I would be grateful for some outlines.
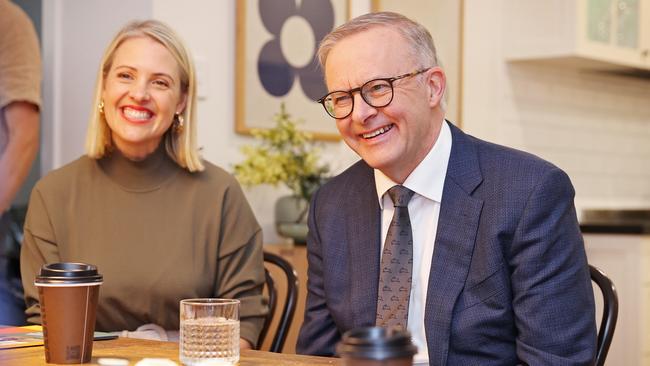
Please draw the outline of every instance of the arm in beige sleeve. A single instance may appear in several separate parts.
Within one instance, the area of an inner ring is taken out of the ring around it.
[[[262,293],[265,280],[263,261],[262,238],[262,232],[239,186],[235,185],[230,188],[224,203],[221,232],[220,254],[218,260],[218,281],[215,288],[215,297],[236,299],[240,299],[240,337],[250,345],[255,348],[268,308]]]
[[[264,278],[261,230],[258,230],[248,243],[220,260],[220,274],[219,287],[216,296],[222,298],[240,299],[240,336],[252,346],[256,345],[267,311],[267,307],[263,299],[262,293],[264,282]]]
[[[0,111],[4,116],[4,121],[8,139],[5,150],[0,155],[0,177],[4,177],[0,182],[0,214],[8,209],[14,197],[26,178],[29,172],[39,147],[39,122],[40,114],[37,106],[28,102],[12,102]]]
[[[41,323],[38,291],[34,284],[34,279],[39,272],[42,265],[46,263],[59,262],[59,252],[54,233],[47,210],[37,186],[33,191],[31,196],[24,228],[24,237],[21,249],[20,263],[22,280],[25,294],[27,321],[30,323],[39,324]]]

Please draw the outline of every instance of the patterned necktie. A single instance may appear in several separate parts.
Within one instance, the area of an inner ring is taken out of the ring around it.
[[[376,325],[389,328],[400,327],[405,330],[408,319],[408,309],[412,277],[413,249],[413,239],[409,214],[407,206],[414,192],[403,186],[397,185],[387,191],[392,200],[395,208],[394,214],[390,224],[384,245],[381,261],[381,271],[379,280]]]

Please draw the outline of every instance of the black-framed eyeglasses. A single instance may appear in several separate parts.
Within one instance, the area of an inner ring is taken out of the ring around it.
[[[347,91],[333,91],[321,98],[316,102],[322,104],[328,114],[335,119],[342,119],[346,118],[352,113],[354,106],[354,98],[353,93],[360,92],[362,99],[369,105],[375,108],[380,108],[389,105],[392,101],[394,94],[393,82],[402,79],[414,76],[429,70],[431,67],[394,77],[373,79],[365,83],[361,86]]]

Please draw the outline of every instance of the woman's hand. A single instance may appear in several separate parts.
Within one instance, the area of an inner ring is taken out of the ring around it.
[[[242,350],[253,349],[252,345],[246,340],[242,338],[240,338],[240,350]]]

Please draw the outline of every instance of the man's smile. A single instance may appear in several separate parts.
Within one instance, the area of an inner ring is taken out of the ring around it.
[[[383,134],[387,132],[393,128],[395,124],[391,124],[384,126],[375,130],[365,133],[361,134],[361,136],[365,139],[370,139]]]

